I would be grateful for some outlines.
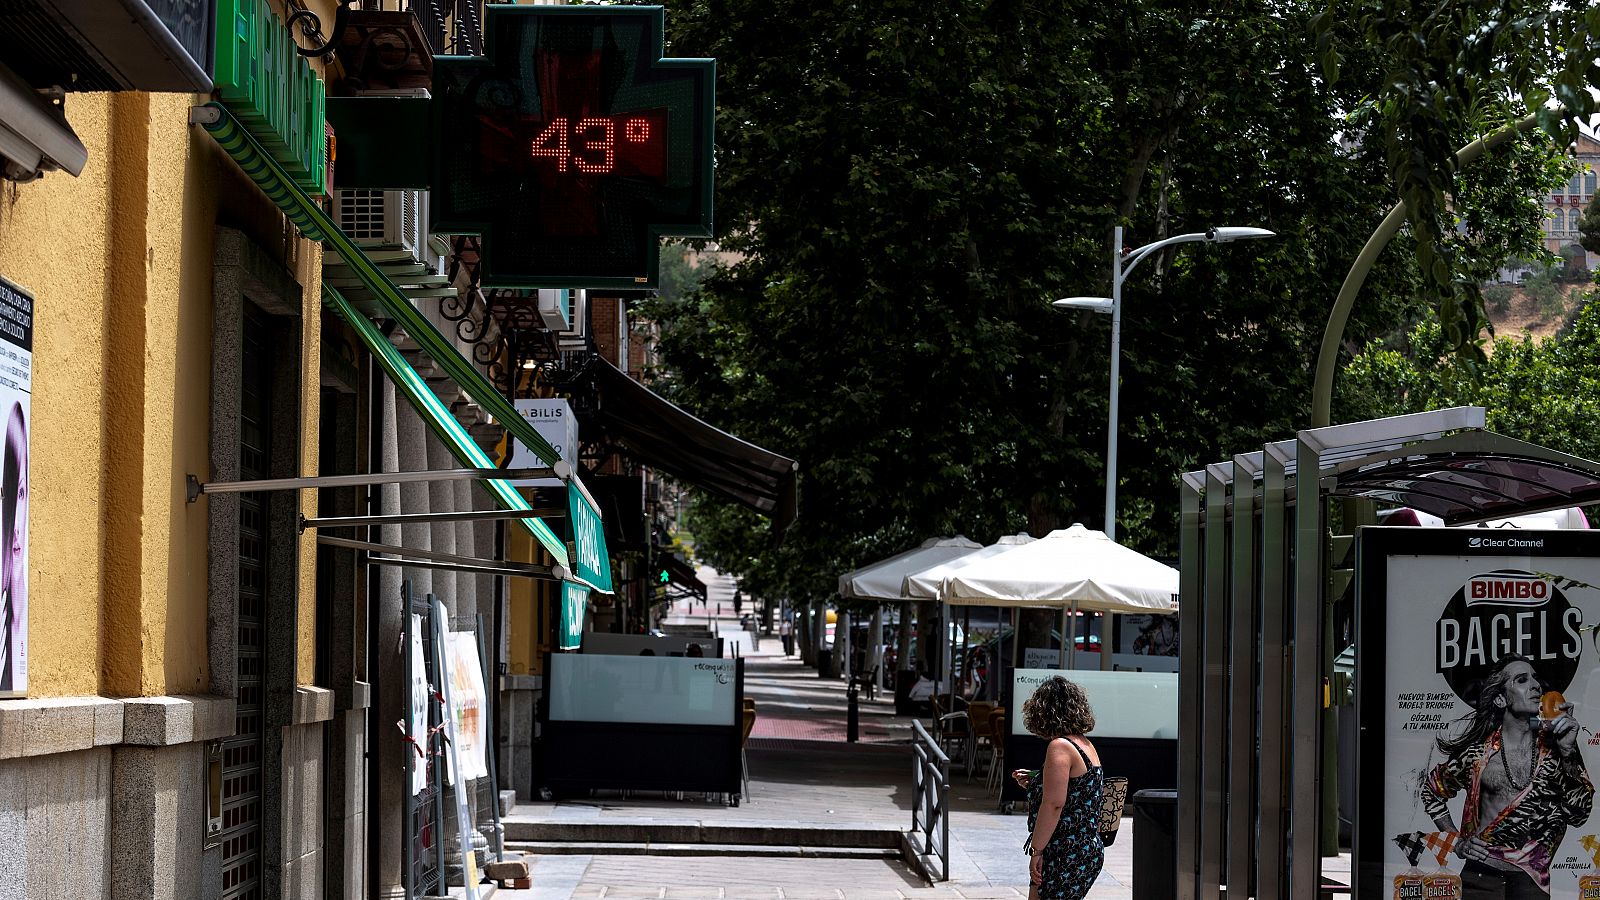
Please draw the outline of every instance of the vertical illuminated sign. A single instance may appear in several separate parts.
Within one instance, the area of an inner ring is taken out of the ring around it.
[[[666,236],[711,237],[715,60],[662,58],[663,11],[660,7],[492,6],[487,9],[485,58],[438,58],[434,83],[436,140],[430,207],[433,231],[483,235],[482,280],[490,286],[628,288],[655,286],[660,238]]]

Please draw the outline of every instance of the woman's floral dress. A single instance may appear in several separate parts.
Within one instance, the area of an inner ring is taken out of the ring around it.
[[[1081,747],[1069,741],[1084,760],[1086,773],[1069,781],[1067,798],[1059,821],[1043,852],[1043,881],[1037,887],[1040,900],[1084,900],[1103,866],[1104,848],[1098,829],[1098,821],[1103,802],[1104,773],[1100,766],[1092,765]],[[1033,831],[1043,796],[1042,771],[1034,770],[1027,798],[1029,833]]]

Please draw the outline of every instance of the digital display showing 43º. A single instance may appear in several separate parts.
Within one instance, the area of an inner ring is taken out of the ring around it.
[[[652,128],[651,116],[629,114],[615,117],[556,117],[545,123],[531,143],[530,153],[534,158],[550,160],[555,172],[574,175],[605,175],[620,172],[659,179],[665,164],[666,133],[663,127]]]
[[[654,287],[661,236],[711,236],[714,60],[661,59],[663,14],[660,7],[488,7],[485,58],[441,57],[435,63],[435,109],[438,139],[430,207],[434,231],[483,235],[483,281],[487,286],[619,288]]]

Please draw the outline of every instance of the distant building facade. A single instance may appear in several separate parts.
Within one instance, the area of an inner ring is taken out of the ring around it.
[[[1600,171],[1600,140],[1581,133],[1572,155],[1579,166],[1566,184],[1544,197],[1545,215],[1543,225],[1546,249],[1557,254],[1565,247],[1578,243],[1580,221],[1584,208],[1596,193],[1597,175]],[[1590,254],[1585,253],[1578,259],[1585,268],[1593,268],[1595,261],[1589,258]]]

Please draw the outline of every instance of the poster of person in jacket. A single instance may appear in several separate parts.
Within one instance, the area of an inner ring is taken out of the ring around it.
[[[1600,661],[1592,628],[1600,613],[1600,533],[1464,529],[1364,528],[1358,565],[1360,634],[1357,671],[1359,714],[1364,726],[1358,786],[1365,831],[1358,854],[1382,867],[1363,866],[1363,895],[1443,900],[1585,898],[1600,895],[1600,822],[1596,821],[1589,757],[1600,751],[1593,727],[1600,724]]]

